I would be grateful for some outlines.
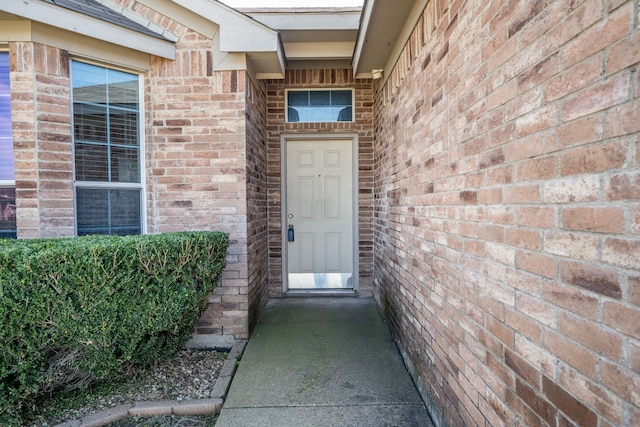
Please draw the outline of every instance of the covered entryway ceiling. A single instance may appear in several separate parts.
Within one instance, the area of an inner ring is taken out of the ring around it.
[[[355,48],[361,13],[361,8],[293,8],[287,9],[255,8],[238,10],[243,13],[279,32],[281,37],[287,61],[287,68],[291,69],[310,68],[350,68],[352,57]]]

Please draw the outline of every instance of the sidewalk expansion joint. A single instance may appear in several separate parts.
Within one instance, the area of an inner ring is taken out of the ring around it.
[[[244,406],[235,406],[225,408],[230,410],[255,409],[280,408],[284,409],[289,408],[319,408],[334,407],[338,408],[347,407],[345,408],[354,407],[374,407],[397,406],[410,407],[414,406],[424,408],[424,403],[400,402],[381,402],[379,403],[355,403],[341,404],[337,403],[333,404],[332,403],[322,404],[302,404],[280,405],[266,405]]]

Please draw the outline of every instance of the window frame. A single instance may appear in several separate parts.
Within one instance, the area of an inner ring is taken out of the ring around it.
[[[146,115],[144,105],[144,72],[125,68],[77,57],[70,57],[69,63],[70,107],[71,123],[73,180],[74,222],[74,234],[78,236],[78,204],[77,189],[88,189],[135,190],[140,190],[140,235],[147,234],[146,205],[147,196],[145,191],[146,171],[145,128],[144,124]],[[86,181],[78,180],[76,176],[76,148],[74,102],[73,85],[73,62],[80,63],[131,74],[136,76],[138,80],[138,133],[139,156],[138,160],[139,166],[139,182],[120,182]]]
[[[13,172],[14,178],[9,180],[0,180],[0,189],[10,189],[8,190],[14,189],[14,195],[16,190],[15,177],[15,152],[14,154],[14,159]],[[0,48],[0,54],[7,54],[9,61],[10,61],[9,49],[5,48]],[[17,223],[14,232],[15,236],[4,237],[0,234],[0,238],[17,238]],[[13,129],[11,126],[11,140],[13,144]],[[9,76],[9,88],[10,86],[10,74]],[[16,208],[15,208],[17,213],[17,206]]]
[[[347,87],[334,87],[330,88],[316,87],[311,88],[291,88],[285,89],[285,123],[355,123],[355,89]],[[334,120],[336,121],[289,121],[289,92],[324,92],[329,91],[329,92],[340,91],[347,91],[351,92],[351,119],[342,121]]]

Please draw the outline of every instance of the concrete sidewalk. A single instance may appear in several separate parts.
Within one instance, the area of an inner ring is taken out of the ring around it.
[[[232,382],[216,427],[285,426],[428,426],[433,425],[374,301],[368,298],[288,298],[269,301],[248,343]]]

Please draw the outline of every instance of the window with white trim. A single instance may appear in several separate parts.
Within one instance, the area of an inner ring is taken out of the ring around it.
[[[301,122],[305,123],[324,122],[354,122],[353,101],[353,89],[289,89],[286,93],[286,121],[290,123]]]
[[[9,65],[9,56],[8,52],[1,51],[0,54],[0,238],[17,238],[16,215],[16,200],[13,146],[11,111],[10,76]]]
[[[76,226],[78,235],[99,234],[110,234],[125,235],[142,233],[142,209],[143,203],[142,168],[140,79],[139,75],[72,60],[71,66],[73,118]]]

